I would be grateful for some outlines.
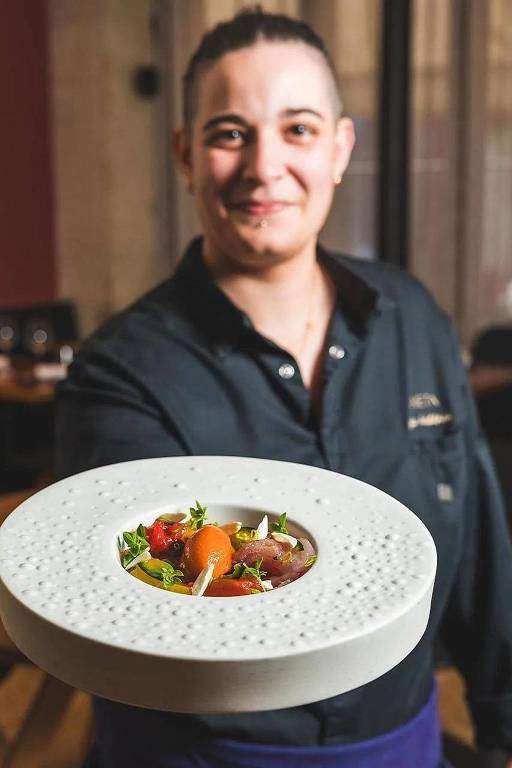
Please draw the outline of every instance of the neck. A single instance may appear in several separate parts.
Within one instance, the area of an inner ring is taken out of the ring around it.
[[[322,352],[330,319],[336,298],[336,290],[331,280],[316,258],[316,246],[284,261],[249,270],[246,265],[240,265],[231,259],[211,256],[207,249],[203,250],[205,261],[219,286],[234,303],[249,316],[257,331],[290,353],[298,362],[305,385],[315,397],[319,394]]]
[[[257,329],[268,335],[268,330],[275,324],[278,329],[288,317],[304,322],[304,310],[308,305],[314,286],[325,279],[316,258],[316,249],[314,245],[286,260],[250,267],[237,261],[222,253],[212,252],[206,244],[203,251],[205,263],[219,286],[237,306],[247,314]]]

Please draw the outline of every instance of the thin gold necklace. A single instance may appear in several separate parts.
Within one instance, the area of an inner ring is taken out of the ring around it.
[[[309,335],[316,326],[316,324],[313,318],[316,301],[320,285],[321,287],[321,268],[319,267],[319,273],[312,290],[310,296],[308,312],[300,344],[298,348],[297,354],[300,358],[303,352]]]

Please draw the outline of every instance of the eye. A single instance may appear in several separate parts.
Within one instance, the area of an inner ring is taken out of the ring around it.
[[[212,146],[229,147],[237,147],[241,145],[245,138],[243,132],[237,128],[230,128],[226,129],[221,129],[216,131],[208,138],[207,143]]]
[[[316,132],[315,128],[311,126],[304,123],[298,123],[292,125],[288,127],[288,131],[292,136],[295,139],[305,140],[310,139],[314,136]]]
[[[240,130],[235,128],[234,129],[230,129],[222,132],[222,135],[229,139],[237,140],[242,138],[242,134]]]

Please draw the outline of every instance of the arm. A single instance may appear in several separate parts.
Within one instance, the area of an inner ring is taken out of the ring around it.
[[[59,386],[57,396],[56,437],[56,456],[57,476],[63,477],[96,467],[113,463],[143,458],[186,455],[186,447],[176,427],[163,412],[151,395],[130,373],[111,360],[99,356],[93,359],[78,360],[71,368],[69,378]]]

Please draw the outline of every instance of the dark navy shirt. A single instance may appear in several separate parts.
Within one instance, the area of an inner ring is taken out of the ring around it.
[[[466,679],[480,746],[512,748],[512,555],[501,498],[487,449],[481,435],[452,325],[420,283],[402,272],[376,264],[317,251],[337,286],[338,300],[330,325],[324,358],[321,407],[315,408],[302,381],[298,365],[288,353],[258,333],[249,320],[216,285],[202,261],[200,239],[193,242],[173,277],[112,319],[86,342],[58,393],[58,466],[62,476],[110,463],[141,458],[180,455],[239,455],[298,462],[348,474],[384,490],[412,509],[428,527],[437,545],[438,569],[429,627],[416,649],[394,669],[373,682],[345,694],[305,706],[269,712],[196,716],[154,713],[164,724],[170,739],[185,740],[204,734],[258,742],[297,745],[336,744],[371,738],[396,728],[417,714],[427,700],[431,688],[433,641],[439,634]]]

